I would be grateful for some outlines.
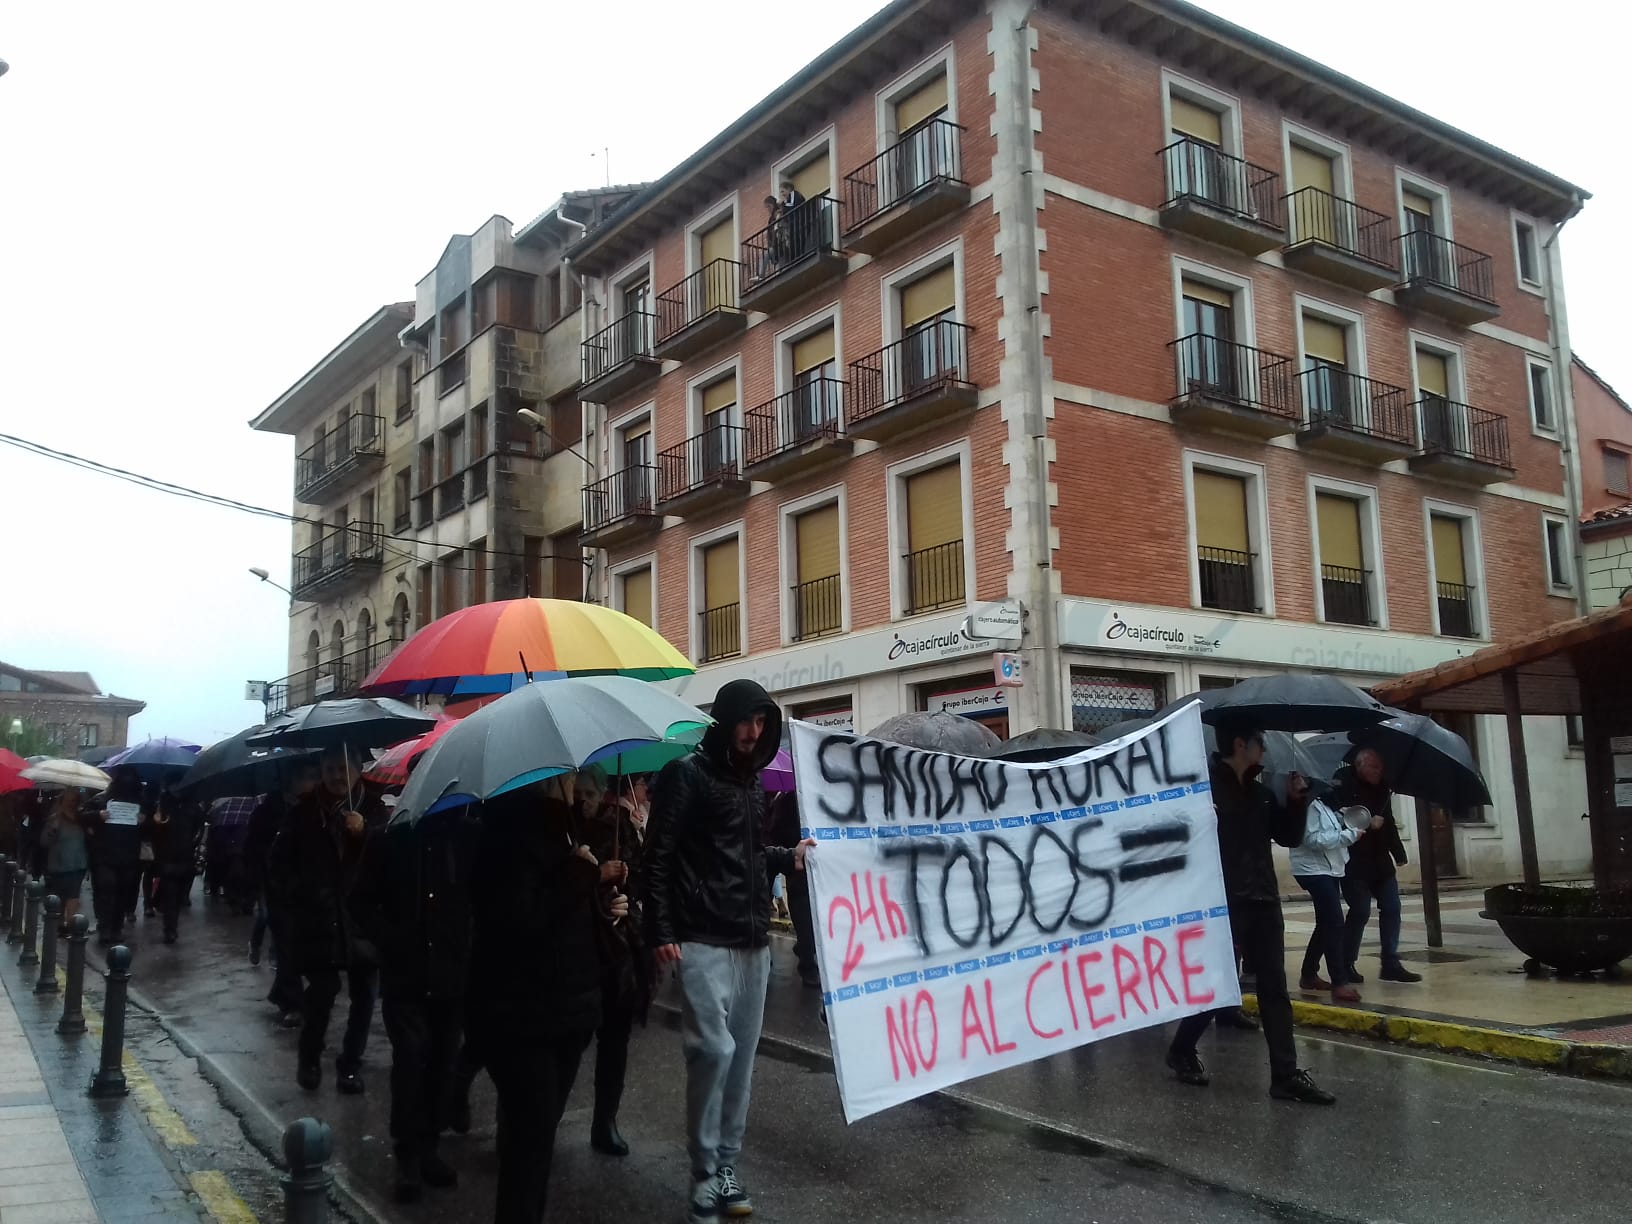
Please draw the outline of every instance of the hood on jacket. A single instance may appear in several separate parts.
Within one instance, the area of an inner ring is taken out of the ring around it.
[[[710,712],[715,721],[706,731],[701,744],[701,750],[722,769],[735,768],[729,752],[735,726],[757,712],[765,713],[765,725],[750,766],[750,773],[757,774],[770,763],[781,744],[783,721],[780,709],[760,684],[748,679],[739,679],[727,683],[718,691]]]

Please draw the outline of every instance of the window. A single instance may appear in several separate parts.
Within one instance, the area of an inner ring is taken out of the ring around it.
[[[532,330],[535,322],[535,290],[536,278],[530,275],[512,272],[501,272],[497,278],[497,310],[496,321],[504,325]]]
[[[825,144],[813,155],[809,155],[795,165],[781,171],[777,178],[776,188],[779,192],[783,182],[791,182],[796,192],[807,201],[832,191],[832,179],[829,149]]]
[[[433,619],[433,569],[430,564],[418,566],[418,578],[416,590],[417,604],[417,623],[422,626],[429,624]]]
[[[445,359],[462,347],[466,340],[465,329],[466,314],[464,298],[462,298],[442,311],[440,322],[440,356]]]
[[[491,449],[488,434],[488,410],[485,404],[471,411],[469,422],[469,497],[472,501],[485,497],[488,491],[488,459]]]
[[[1442,285],[1453,286],[1458,282],[1452,252],[1437,238],[1450,236],[1445,200],[1424,187],[1402,182],[1400,186],[1402,269],[1407,279],[1421,278]]]
[[[1167,703],[1167,679],[1166,675],[1110,672],[1073,667],[1070,674],[1073,729],[1080,732],[1096,733],[1123,721],[1150,717]]]
[[[699,395],[701,450],[688,464],[687,485],[699,478],[704,482],[715,480],[721,475],[734,470],[737,458],[733,414],[737,404],[736,375],[732,373],[702,388]]]
[[[735,535],[708,545],[701,549],[703,611],[700,615],[699,634],[699,661],[704,663],[741,654],[741,619],[739,541]]]
[[[1520,283],[1527,286],[1540,287],[1541,283],[1539,267],[1540,262],[1536,228],[1531,221],[1514,218],[1514,239],[1517,270]]]
[[[798,514],[793,521],[793,541],[795,560],[793,579],[791,641],[802,641],[842,631],[844,599],[842,590],[840,508],[836,501]]]
[[[463,423],[457,423],[442,432],[441,464],[439,474],[442,479],[447,479],[462,471],[465,465],[464,428]]]
[[[1632,493],[1632,457],[1626,452],[1605,448],[1602,453],[1606,491],[1625,497]]]
[[[586,575],[581,547],[578,541],[578,531],[574,529],[550,537],[549,545],[552,556],[552,584],[551,593],[554,598],[583,601]]]
[[[894,153],[886,170],[894,179],[893,185],[887,180],[881,203],[887,206],[907,197],[936,178],[955,171],[947,138],[942,136],[936,121],[946,116],[949,108],[948,78],[944,68],[895,100],[892,107],[893,129],[896,134]]]
[[[961,465],[955,461],[909,475],[905,481],[906,520],[905,593],[904,611],[909,615],[960,605],[965,602],[965,551]]]
[[[1467,534],[1467,520],[1444,514],[1430,513],[1430,543],[1435,581],[1435,596],[1438,634],[1455,637],[1475,637],[1478,633],[1475,611],[1474,588],[1471,580]]]
[[[1544,544],[1549,583],[1552,590],[1556,592],[1571,590],[1572,552],[1569,529],[1564,519],[1543,516]]]
[[[1169,198],[1174,199],[1189,196],[1238,210],[1244,202],[1236,199],[1230,188],[1234,176],[1225,157],[1225,115],[1216,106],[1173,93],[1169,98],[1169,133],[1166,156]]]
[[[544,562],[545,542],[543,538],[534,536],[523,536],[523,564],[524,598],[538,598],[547,594],[544,584]]]
[[[1567,748],[1572,751],[1584,751],[1585,746],[1584,725],[1580,715],[1568,715],[1564,717]]]
[[[1345,238],[1354,221],[1340,197],[1336,160],[1329,152],[1291,141],[1288,151],[1290,201],[1291,242],[1317,241],[1349,248],[1355,244]]]
[[[92,723],[85,723],[80,726],[80,748],[85,749],[95,748],[99,746],[99,725]]]
[[[952,323],[956,312],[956,286],[954,265],[949,262],[901,287],[898,292],[903,345],[901,351],[899,399],[909,399],[949,377],[962,378],[961,333]],[[886,398],[892,398],[886,386]]]
[[[1527,360],[1527,371],[1531,417],[1534,430],[1545,433],[1552,433],[1557,428],[1551,393],[1551,366],[1538,361]]]
[[[411,526],[412,517],[412,466],[398,470],[394,478],[393,512],[394,512],[393,529],[399,531]]]
[[[1310,422],[1331,421],[1345,425],[1354,423],[1356,415],[1364,416],[1365,407],[1364,396],[1350,378],[1351,360],[1348,326],[1333,320],[1306,313],[1302,316],[1303,372],[1301,378],[1304,398]]]
[[[1196,468],[1191,479],[1197,542],[1197,569],[1202,607],[1251,612],[1259,610],[1254,577],[1255,557],[1252,551],[1247,478],[1239,474]]]
[[[435,438],[428,438],[419,443],[418,458],[418,488],[416,512],[416,524],[422,527],[428,525],[433,519],[433,496],[436,479],[435,474]]]
[[[1239,364],[1235,350],[1236,330],[1233,292],[1185,276],[1181,282],[1181,358],[1185,391],[1210,394],[1226,399],[1238,398],[1242,391]]]
[[[1368,565],[1363,524],[1364,506],[1359,499],[1319,490],[1315,497],[1323,618],[1326,622],[1365,625],[1375,624],[1371,603],[1371,573]]]
[[[497,280],[490,280],[473,289],[471,294],[472,306],[472,320],[471,329],[473,335],[478,334],[486,328],[495,318],[495,305],[497,293]]]
[[[619,579],[620,592],[619,601],[623,612],[649,627],[656,627],[655,608],[653,597],[654,589],[651,565],[623,573]]]
[[[375,387],[370,386],[364,389],[361,395],[360,412],[365,418],[371,418],[377,414],[377,392]],[[370,420],[365,426],[364,436],[373,429],[373,424]]]
[[[470,575],[470,601],[472,605],[487,602],[487,553],[486,540],[482,539],[474,542],[468,550],[467,559]]]
[[[395,382],[395,411],[396,421],[400,423],[412,414],[413,362],[409,360],[401,363],[396,367]]]
[[[438,592],[438,616],[445,616],[463,607],[464,570],[461,553],[457,550],[447,554],[437,562]]]
[[[787,421],[793,436],[784,440],[788,445],[795,445],[828,432],[839,419],[841,387],[836,359],[836,335],[834,325],[830,323],[820,329],[788,344],[789,364],[794,395]]]
[[[560,269],[547,273],[544,290],[544,322],[546,327],[552,325],[562,317],[562,275]]]

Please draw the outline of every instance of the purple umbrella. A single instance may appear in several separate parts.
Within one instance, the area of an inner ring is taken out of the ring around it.
[[[775,755],[772,760],[761,773],[761,780],[766,792],[792,792],[795,788],[795,784],[791,754],[785,749],[781,749]]]
[[[144,781],[162,782],[173,776],[180,776],[191,766],[200,750],[200,746],[170,737],[147,739],[108,758],[101,767],[107,773],[121,767],[133,767]]]

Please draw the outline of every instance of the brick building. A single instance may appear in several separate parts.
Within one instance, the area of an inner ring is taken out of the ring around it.
[[[1567,557],[1558,583],[1548,559],[1577,513],[1561,445],[1570,421],[1567,338],[1555,233],[1586,197],[1572,185],[1199,9],[1165,0],[1046,3],[898,0],[831,49],[568,252],[587,284],[583,387],[598,467],[584,491],[584,543],[600,553],[599,597],[654,624],[701,665],[687,693],[704,699],[726,678],[755,676],[800,716],[864,729],[903,709],[951,709],[1013,734],[1038,725],[1105,726],[1198,688],[1277,670],[1315,667],[1365,682],[1439,661],[1575,612]],[[1445,853],[1475,875],[1504,871],[1507,785],[1499,730],[1462,720],[1491,773],[1497,810],[1447,814]],[[1558,774],[1564,811],[1580,786],[1561,719],[1532,722],[1531,770]],[[1562,822],[1548,843],[1550,870],[1584,862],[1586,837]],[[1022,654],[1024,687],[994,685],[992,651]],[[765,198],[793,184],[795,204],[771,224]]]
[[[68,757],[128,745],[129,720],[146,708],[143,701],[102,693],[90,673],[28,670],[0,661],[0,744],[6,744],[13,720],[21,720],[44,732],[51,745],[49,751]]]

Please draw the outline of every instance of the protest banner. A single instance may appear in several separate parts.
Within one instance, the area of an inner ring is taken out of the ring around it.
[[[791,730],[797,794],[805,835],[816,839],[807,860],[827,1021],[845,1116],[851,1122],[934,1090],[1081,1045],[1240,1001],[1198,710],[1192,704],[1144,732],[1057,762],[1025,764],[969,759],[918,750],[795,721]]]

